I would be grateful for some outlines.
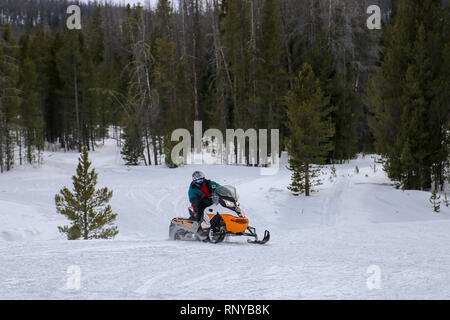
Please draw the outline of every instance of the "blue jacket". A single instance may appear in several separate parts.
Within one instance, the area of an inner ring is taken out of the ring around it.
[[[212,194],[214,189],[219,188],[221,185],[213,181],[209,180],[205,180],[205,185],[207,193],[203,191],[196,185],[192,182],[189,189],[188,193],[190,202],[194,208],[197,207],[201,206],[201,207],[205,208],[212,205],[213,204],[211,200],[209,198]]]

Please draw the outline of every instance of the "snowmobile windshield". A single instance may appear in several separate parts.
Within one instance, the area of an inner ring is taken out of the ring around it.
[[[229,199],[235,201],[239,200],[238,199],[236,188],[232,186],[221,186],[215,190],[216,193],[219,197]]]

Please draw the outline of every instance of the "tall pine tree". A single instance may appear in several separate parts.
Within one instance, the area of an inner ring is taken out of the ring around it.
[[[375,117],[372,123],[376,140],[377,151],[385,157],[385,168],[390,178],[396,181],[405,189],[430,190],[433,181],[435,189],[444,187],[445,169],[448,164],[449,154],[448,125],[450,111],[448,105],[450,87],[448,76],[448,60],[446,48],[449,40],[449,25],[441,21],[448,21],[449,8],[444,8],[441,1],[426,0],[421,2],[407,0],[395,3],[395,13],[390,26],[386,28],[383,38],[385,49],[382,66],[370,83],[370,101],[374,109]]]
[[[320,165],[324,163],[329,152],[333,147],[331,140],[335,132],[334,127],[330,117],[333,109],[328,98],[326,98],[320,86],[320,82],[316,77],[310,65],[305,63],[302,69],[295,81],[295,89],[288,92],[285,98],[287,107],[288,123],[287,125],[289,133],[287,144],[290,156],[289,163],[289,170],[293,171],[292,182],[288,189],[292,191],[294,195],[299,195],[303,193],[307,196],[310,196],[314,186],[320,184],[320,180],[316,179],[320,171]]]
[[[9,25],[4,25],[0,30],[1,33],[0,38],[0,172],[8,171],[13,167],[14,163],[15,130],[20,125],[19,108],[18,109],[19,101],[18,97],[20,93],[18,89],[18,59],[17,61],[18,51],[15,41],[11,34],[11,30]]]

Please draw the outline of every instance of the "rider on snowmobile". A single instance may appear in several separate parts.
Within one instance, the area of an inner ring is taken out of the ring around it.
[[[212,199],[212,194],[216,188],[222,187],[217,183],[211,180],[207,180],[204,173],[200,171],[195,171],[192,176],[192,182],[189,189],[188,193],[190,202],[192,206],[191,217],[194,220],[200,222],[202,219],[204,210],[213,204]]]

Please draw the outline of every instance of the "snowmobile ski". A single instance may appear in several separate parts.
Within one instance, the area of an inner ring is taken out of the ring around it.
[[[266,229],[264,236],[265,237],[261,240],[258,240],[257,236],[256,235],[255,240],[247,239],[248,243],[256,244],[260,244],[262,245],[267,243],[270,239],[270,232],[267,230]]]

